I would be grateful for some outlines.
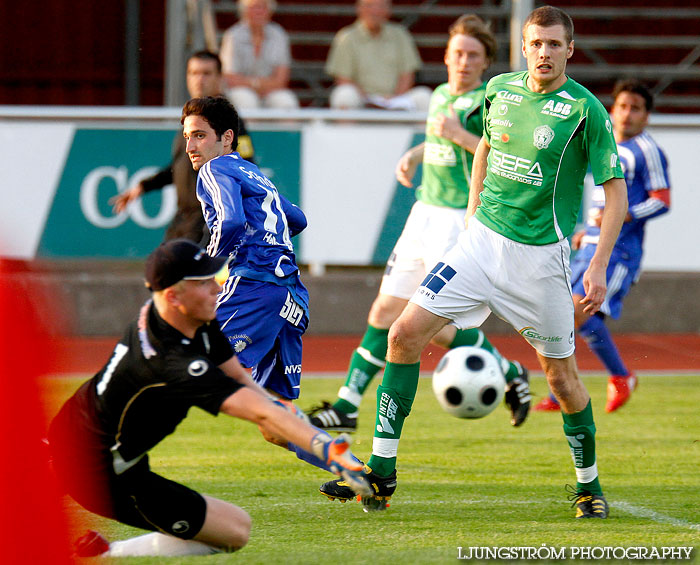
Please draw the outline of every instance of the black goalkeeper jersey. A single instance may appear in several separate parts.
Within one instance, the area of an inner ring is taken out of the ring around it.
[[[214,415],[218,414],[221,405],[225,399],[242,386],[238,382],[221,371],[217,366],[234,356],[231,347],[215,321],[199,328],[191,340],[165,322],[158,314],[151,301],[142,306],[138,319],[133,322],[115,348],[110,360],[94,377],[82,385],[64,405],[52,424],[52,435],[59,434],[64,444],[69,434],[85,443],[82,448],[94,454],[111,455],[114,471],[119,474],[133,465],[152,448],[174,431],[192,406],[197,406]]]

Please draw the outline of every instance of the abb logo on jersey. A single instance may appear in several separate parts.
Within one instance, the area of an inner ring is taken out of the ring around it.
[[[569,115],[572,109],[572,105],[567,103],[557,102],[550,100],[545,105],[541,113],[549,115],[563,118]]]

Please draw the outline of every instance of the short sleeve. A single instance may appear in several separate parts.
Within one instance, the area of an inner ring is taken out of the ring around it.
[[[491,146],[491,135],[490,126],[489,122],[488,117],[489,110],[491,103],[489,99],[489,90],[487,85],[487,91],[482,104],[481,113],[482,122],[483,128],[482,135],[488,143]]]
[[[465,126],[465,129],[469,132],[480,137],[483,135],[483,112],[482,105],[477,108],[468,115]]]
[[[209,356],[213,363],[218,366],[229,360],[234,354],[230,344],[228,340],[219,327],[218,322],[215,320],[206,325],[203,332],[207,337],[202,339],[208,339],[210,352]]]
[[[177,394],[187,399],[190,405],[196,406],[214,415],[218,413],[223,402],[232,394],[244,386],[212,364],[212,360],[204,357],[199,358],[191,358],[184,369],[187,374],[177,385]]]
[[[594,99],[586,116],[585,133],[585,143],[589,162],[595,185],[600,185],[613,178],[624,178],[612,129],[611,121],[607,112],[598,100]]]

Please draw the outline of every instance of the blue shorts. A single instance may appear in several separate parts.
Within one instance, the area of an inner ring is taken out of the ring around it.
[[[623,300],[639,277],[640,271],[640,258],[632,257],[627,253],[614,249],[606,272],[607,286],[606,297],[600,309],[601,312],[616,319],[620,317],[622,310]],[[571,265],[572,273],[572,293],[585,296],[585,291],[583,285],[583,276],[596,249],[596,245],[587,245],[577,253]]]
[[[247,368],[252,368],[252,377],[257,383],[287,399],[295,399],[299,397],[302,359],[302,337],[308,325],[308,316],[304,307],[289,288],[271,283],[238,277],[230,277],[222,290],[217,311],[217,320],[242,365]],[[306,290],[299,281],[295,290],[305,294]]]

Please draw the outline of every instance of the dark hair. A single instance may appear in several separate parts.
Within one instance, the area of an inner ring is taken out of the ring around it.
[[[234,138],[232,144],[234,151],[238,144],[239,128],[239,116],[236,110],[229,100],[223,96],[207,96],[209,97],[196,98],[190,99],[183,107],[181,119],[181,124],[184,124],[185,118],[191,115],[195,115],[200,116],[207,121],[214,131],[219,139],[229,129],[234,132]]]
[[[647,87],[642,82],[637,79],[629,78],[631,79],[622,79],[617,81],[614,86],[612,95],[614,102],[621,92],[629,92],[641,96],[645,102],[646,111],[649,112],[652,110],[654,101],[653,96]]]
[[[466,14],[459,17],[449,28],[449,35],[450,39],[456,35],[466,35],[478,40],[484,47],[486,55],[489,61],[493,61],[497,53],[497,44],[496,39],[486,23],[482,19],[475,15],[471,14]]]
[[[220,57],[216,53],[206,50],[200,50],[190,55],[187,60],[187,65],[193,59],[198,59],[214,61],[216,65],[218,73],[221,74],[222,72],[222,63]]]
[[[561,25],[564,27],[567,43],[568,44],[573,40],[574,28],[573,22],[569,15],[561,9],[551,6],[545,5],[532,11],[526,19],[523,25],[523,32],[530,25],[537,25],[543,27],[551,27],[557,25]]]

